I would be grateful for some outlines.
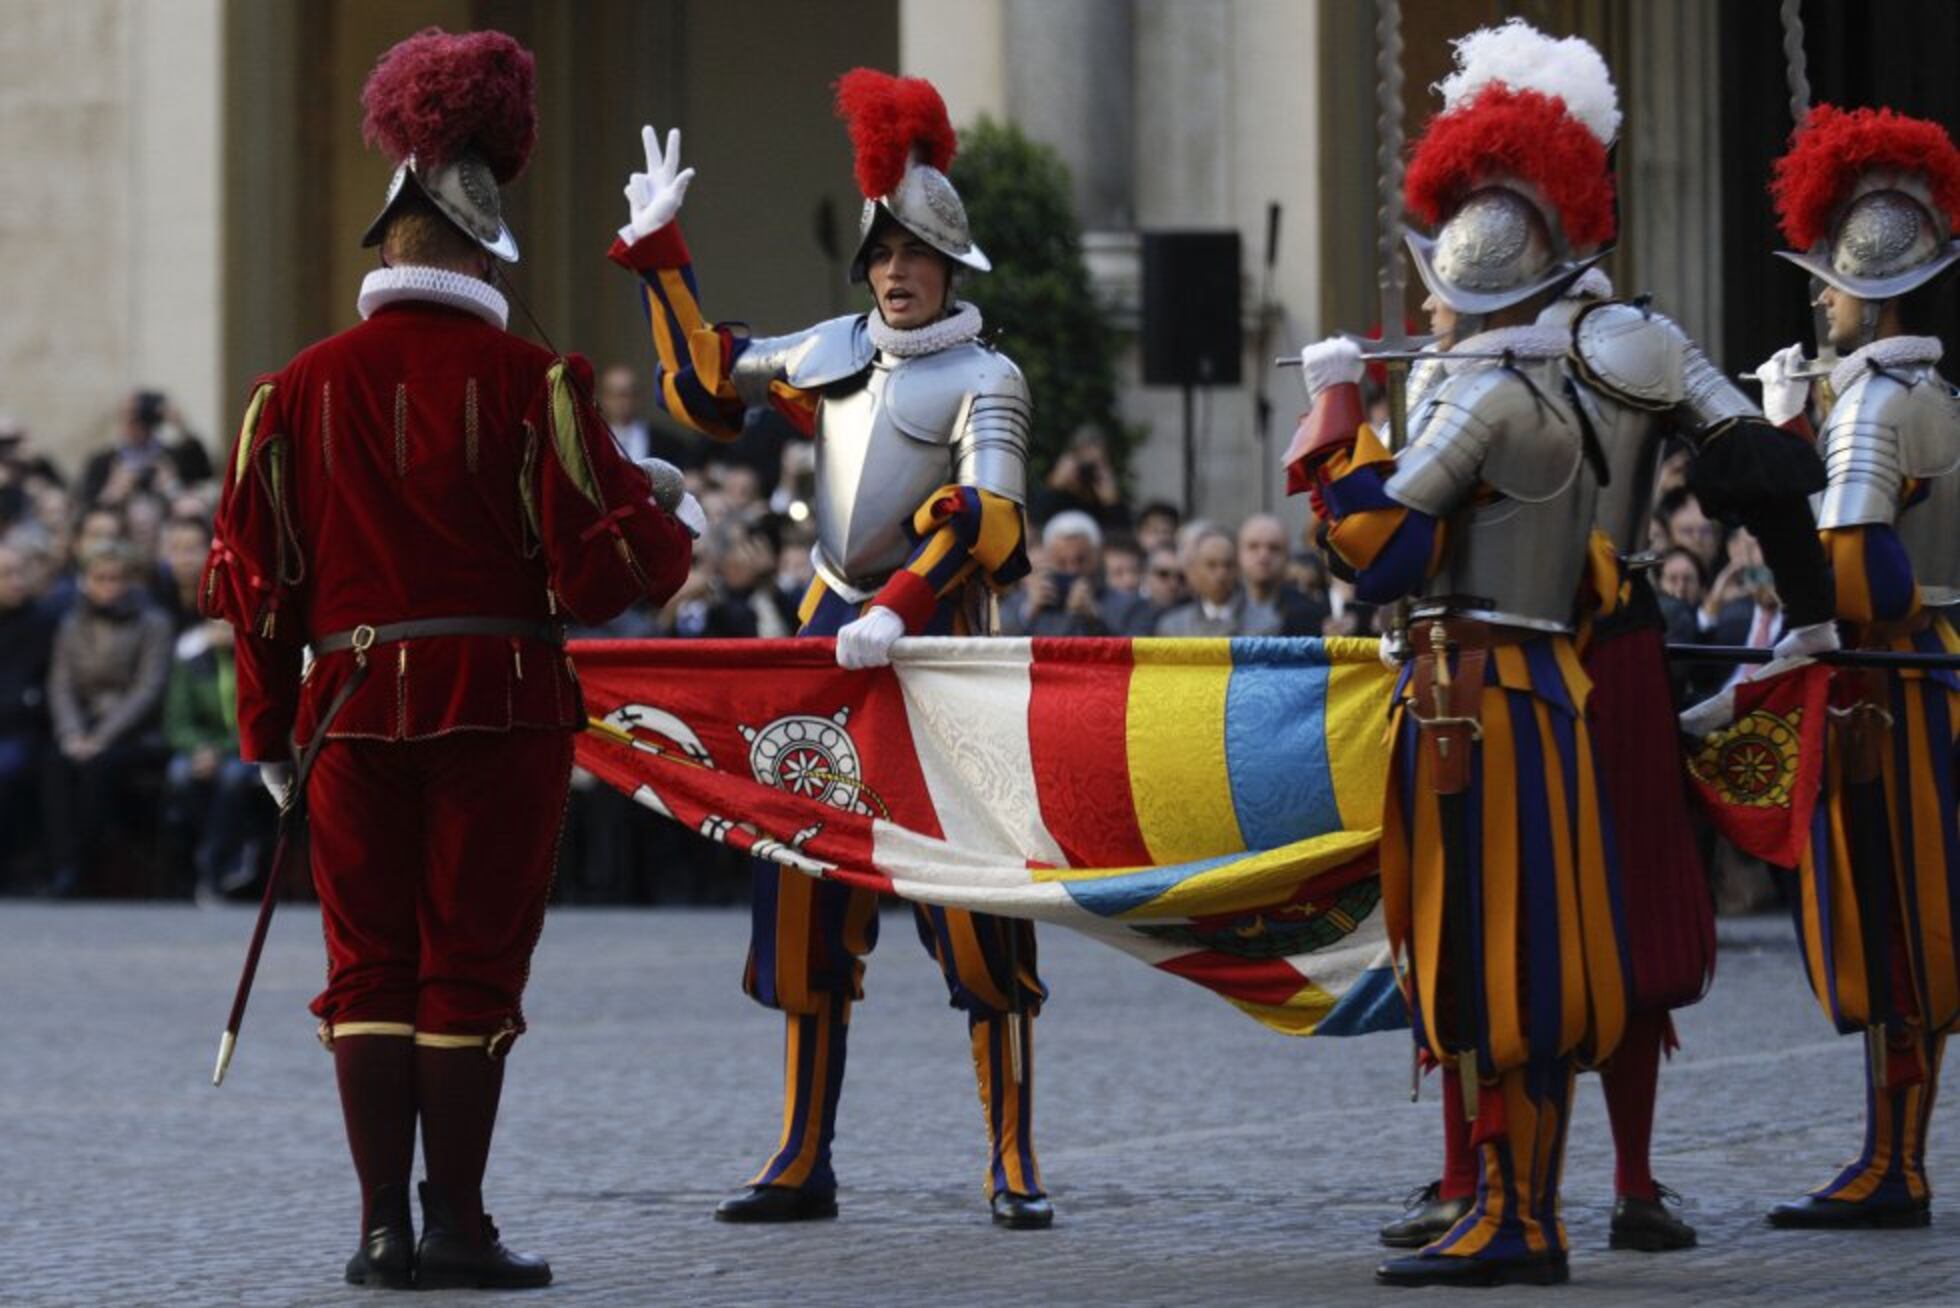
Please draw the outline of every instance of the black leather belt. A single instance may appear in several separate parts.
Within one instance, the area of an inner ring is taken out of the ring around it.
[[[442,617],[371,625],[365,624],[314,639],[311,644],[316,655],[349,650],[363,652],[377,645],[435,637],[458,636],[487,636],[537,640],[554,645],[563,645],[563,629],[556,623],[485,617]]]

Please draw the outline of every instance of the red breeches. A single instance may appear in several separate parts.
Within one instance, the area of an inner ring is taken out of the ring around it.
[[[421,1035],[483,1035],[522,1031],[521,997],[549,892],[569,782],[573,744],[570,732],[522,731],[506,733],[460,732],[417,742],[333,740],[321,750],[308,781],[312,873],[324,916],[329,980],[311,1010],[330,1026],[358,1023],[404,1024]]]

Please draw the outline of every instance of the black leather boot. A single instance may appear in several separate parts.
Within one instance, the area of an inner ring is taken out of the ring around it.
[[[361,1246],[345,1267],[345,1280],[349,1285],[405,1290],[415,1288],[413,1275],[415,1244],[408,1194],[405,1186],[384,1184],[368,1198],[366,1227]]]
[[[1410,1194],[1404,1216],[1380,1228],[1379,1239],[1383,1245],[1393,1248],[1420,1248],[1442,1237],[1470,1210],[1473,1200],[1469,1197],[1446,1200],[1439,1198],[1441,1181],[1436,1181]]]
[[[420,1190],[425,1226],[417,1252],[416,1285],[421,1289],[473,1288],[478,1289],[513,1289],[536,1288],[549,1285],[553,1276],[549,1265],[543,1258],[510,1250],[503,1245],[489,1214],[482,1214],[480,1230],[472,1231],[459,1230],[456,1204],[438,1187],[423,1181]]]
[[[783,1223],[836,1218],[838,1209],[834,1192],[775,1185],[752,1185],[745,1190],[720,1202],[713,1213],[716,1220],[733,1223]]]
[[[1647,1252],[1671,1251],[1695,1247],[1697,1240],[1696,1230],[1662,1205],[1668,1202],[1678,1206],[1681,1198],[1667,1187],[1657,1186],[1657,1199],[1650,1201],[1622,1195],[1617,1198],[1611,1220],[1609,1242],[1611,1248]]]
[[[1569,1280],[1568,1256],[1560,1250],[1513,1259],[1490,1259],[1462,1256],[1416,1254],[1393,1259],[1379,1266],[1375,1275],[1378,1284],[1406,1287],[1446,1286],[1485,1287],[1512,1284],[1546,1285],[1561,1284]]]
[[[1874,1197],[1859,1201],[1846,1201],[1812,1195],[1773,1208],[1767,1216],[1768,1223],[1773,1227],[1796,1229],[1909,1229],[1931,1225],[1930,1202],[1903,1197]]]
[[[1047,1197],[1039,1195],[1033,1196],[1018,1194],[1011,1191],[999,1191],[991,1199],[992,1219],[995,1224],[1013,1230],[1045,1229],[1053,1225],[1054,1209]]]

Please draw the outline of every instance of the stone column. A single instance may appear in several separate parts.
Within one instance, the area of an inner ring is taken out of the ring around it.
[[[1720,342],[1723,324],[1721,239],[1720,108],[1715,89],[1720,72],[1716,7],[1690,0],[1652,0],[1632,9],[1621,96],[1627,110],[1622,148],[1630,152],[1621,214],[1622,242],[1629,247],[1633,283],[1621,288],[1624,293],[1647,292],[1698,341]]]

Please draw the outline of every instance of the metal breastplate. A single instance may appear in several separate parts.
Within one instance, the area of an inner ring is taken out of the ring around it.
[[[1528,365],[1535,392],[1491,369],[1458,374],[1434,391],[1411,421],[1417,447],[1424,447],[1435,478],[1450,464],[1461,463],[1464,502],[1448,514],[1446,551],[1440,568],[1422,589],[1425,598],[1450,598],[1454,611],[1487,621],[1545,631],[1570,632],[1596,506],[1597,486],[1584,464],[1577,418],[1559,387],[1556,364]],[[1404,469],[1419,473],[1407,504],[1441,481],[1421,483],[1423,460],[1404,457]],[[1387,489],[1398,499],[1400,472]]]
[[[1830,483],[1818,502],[1818,526],[1827,529],[1890,522],[1904,547],[1925,604],[1940,607],[1960,601],[1960,412],[1944,379],[1924,365],[1896,368],[1890,375],[1864,374],[1844,391],[1827,418],[1820,444]],[[1923,483],[1924,490],[1908,506],[1898,507],[1909,480]]]
[[[973,372],[967,350],[983,354],[977,347],[958,348],[901,360],[880,354],[862,387],[840,394],[825,394],[817,414],[815,458],[816,567],[830,585],[850,599],[865,598],[904,564],[913,546],[905,528],[921,505],[939,488],[957,479],[955,442],[970,404],[969,380]]]

